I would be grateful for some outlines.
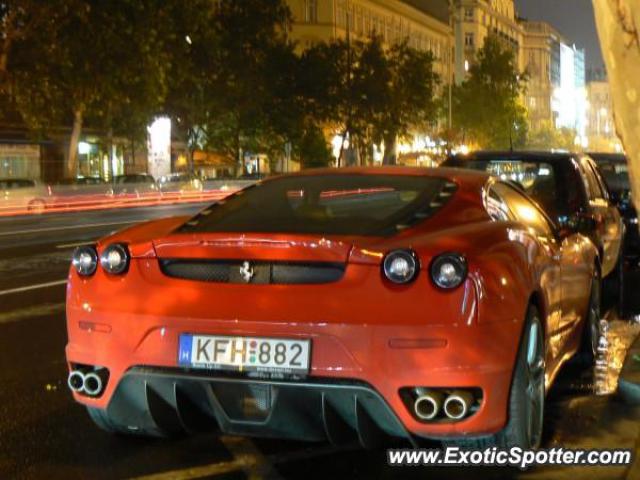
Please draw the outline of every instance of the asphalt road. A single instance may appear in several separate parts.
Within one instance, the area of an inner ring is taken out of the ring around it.
[[[246,439],[208,435],[167,441],[149,440],[110,436],[94,427],[82,407],[73,402],[66,386],[64,303],[64,283],[72,250],[76,246],[138,221],[166,216],[195,213],[201,205],[182,205],[8,219],[0,219],[0,478],[38,478],[57,479],[88,478],[216,479],[257,478],[405,478],[630,478],[629,469],[600,467],[545,467],[523,472],[505,469],[395,468],[386,466],[386,451],[364,451],[354,448],[338,449],[325,445]],[[638,411],[621,403],[614,395],[594,395],[590,372],[574,362],[565,368],[547,399],[544,445],[571,448],[636,448],[639,434]],[[607,373],[596,387],[603,393],[615,389],[615,375],[628,344],[638,331],[638,327],[614,320],[608,334],[609,348],[603,360]]]

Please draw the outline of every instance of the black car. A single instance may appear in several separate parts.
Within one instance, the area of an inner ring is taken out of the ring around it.
[[[637,213],[632,201],[627,158],[622,154],[598,153],[589,153],[590,157],[595,160],[607,183],[610,191],[612,200],[616,203],[621,214],[626,227],[622,250],[623,260],[623,269],[621,273],[624,277],[623,284],[626,288],[622,291],[623,301],[623,314],[627,316],[631,314],[635,315],[640,314],[640,299],[636,299],[637,295],[629,289],[640,280],[640,233]]]
[[[488,172],[503,179],[516,183],[545,210],[556,225],[559,241],[565,243],[580,242],[587,236],[596,246],[600,253],[600,266],[602,278],[609,277],[607,285],[617,285],[618,275],[610,275],[617,271],[624,228],[620,214],[611,199],[606,183],[593,160],[587,156],[568,153],[526,152],[485,152],[452,156],[442,164],[446,167],[469,168]]]

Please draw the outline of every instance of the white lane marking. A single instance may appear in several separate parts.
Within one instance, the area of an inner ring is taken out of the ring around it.
[[[0,236],[6,236],[36,233],[56,231],[63,230],[69,230],[87,228],[93,228],[105,226],[122,225],[132,224],[141,222],[141,220],[133,220],[135,221],[130,221],[122,222],[124,221],[103,223],[85,224],[66,226],[44,228],[4,232],[0,232]]]
[[[81,246],[88,245],[90,245],[95,242],[91,241],[85,241],[83,242],[72,243],[66,244],[56,245],[57,250],[58,249],[63,249]]]
[[[66,278],[65,280],[60,280],[22,287],[1,291],[0,292],[0,296],[9,295],[11,294],[24,292],[33,290],[46,288],[66,284],[67,282]]]

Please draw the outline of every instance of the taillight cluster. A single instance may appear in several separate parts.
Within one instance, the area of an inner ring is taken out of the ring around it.
[[[99,257],[95,246],[82,246],[77,248],[74,252],[72,258],[72,265],[80,276],[90,276],[94,274],[98,267],[98,263],[108,273],[114,275],[124,274],[128,270],[130,262],[130,255],[126,244],[115,243],[106,247]]]
[[[430,276],[432,281],[438,288],[447,290],[455,289],[463,283],[467,276],[468,271],[467,264],[465,257],[456,253],[444,253],[435,257],[431,262],[429,269]],[[382,266],[382,270],[385,277],[394,284],[408,284],[416,279],[420,269],[420,263],[417,254],[412,250],[395,250],[388,253],[384,258]]]

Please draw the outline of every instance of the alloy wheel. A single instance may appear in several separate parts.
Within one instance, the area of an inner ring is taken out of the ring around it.
[[[542,335],[538,318],[530,324],[529,331],[527,349],[527,385],[526,389],[527,411],[527,437],[529,446],[533,448],[537,447],[540,443],[542,435],[544,411],[545,375],[544,349]]]

